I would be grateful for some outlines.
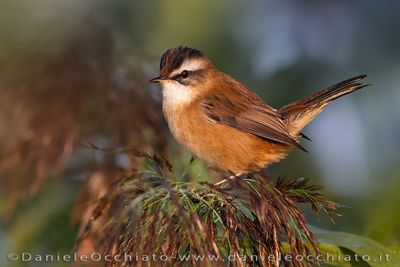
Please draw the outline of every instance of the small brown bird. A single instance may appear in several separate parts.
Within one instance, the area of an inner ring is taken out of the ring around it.
[[[163,90],[163,111],[171,131],[177,141],[186,147],[196,155],[213,166],[231,173],[236,176],[259,171],[265,167],[284,158],[292,148],[297,147],[306,151],[298,142],[299,137],[307,138],[300,131],[323,110],[329,102],[366,86],[360,82],[366,75],[356,76],[320,91],[308,97],[289,104],[279,109],[272,108],[246,86],[218,70],[209,59],[196,49],[180,46],[166,51],[162,56],[160,64],[160,76],[149,81],[156,83],[161,83]]]

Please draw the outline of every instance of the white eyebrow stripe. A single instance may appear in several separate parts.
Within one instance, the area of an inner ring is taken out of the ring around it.
[[[190,71],[194,71],[198,70],[202,68],[204,63],[200,60],[196,59],[192,59],[190,60],[185,60],[179,68],[171,73],[171,77],[172,77],[180,73],[184,70]]]

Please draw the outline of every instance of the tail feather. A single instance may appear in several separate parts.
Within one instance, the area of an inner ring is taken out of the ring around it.
[[[301,129],[305,126],[312,120],[324,109],[327,104],[336,99],[360,89],[366,86],[361,82],[367,75],[360,75],[346,80],[322,90],[306,98],[289,104],[279,109],[279,114],[288,126],[289,132],[293,135],[298,135]]]

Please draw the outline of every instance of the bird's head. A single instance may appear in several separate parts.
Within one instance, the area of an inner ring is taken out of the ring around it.
[[[205,92],[211,72],[214,68],[210,61],[198,50],[187,47],[181,46],[169,49],[162,55],[160,63],[160,75],[157,77],[150,80],[153,83],[160,83],[163,88],[163,95],[164,101],[174,104],[181,104],[189,102],[195,99],[199,95]]]

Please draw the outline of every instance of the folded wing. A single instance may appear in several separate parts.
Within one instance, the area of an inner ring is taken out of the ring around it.
[[[289,145],[293,145],[305,151],[306,151],[288,132],[285,124],[276,110],[266,104],[254,93],[251,90],[237,82],[222,90],[218,90],[219,94],[212,94],[202,101],[202,106],[207,117],[214,122],[223,124],[237,129],[241,131],[255,135],[266,140]]]

